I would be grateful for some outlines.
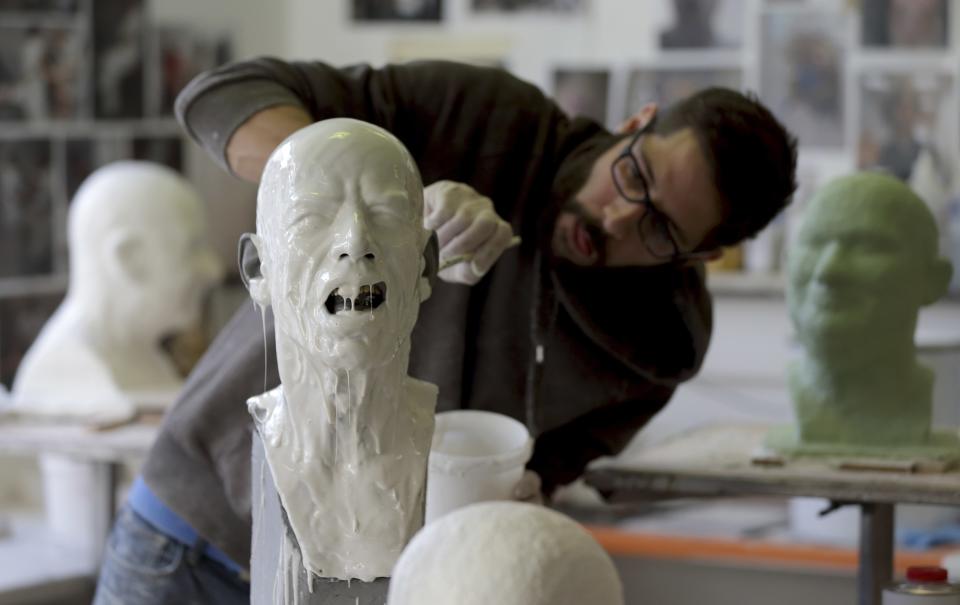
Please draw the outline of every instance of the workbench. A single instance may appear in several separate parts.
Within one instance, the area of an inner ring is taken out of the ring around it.
[[[117,506],[117,484],[120,468],[124,463],[144,459],[160,428],[156,419],[145,422],[130,423],[107,429],[76,424],[4,419],[0,424],[0,453],[17,456],[31,456],[39,458],[44,489],[45,513],[44,520],[12,519],[12,535],[0,538],[0,603],[33,602],[56,595],[56,602],[68,602],[68,594],[91,589]]]
[[[893,553],[894,505],[898,503],[960,506],[960,472],[922,473],[841,470],[828,458],[805,458],[790,460],[782,465],[759,465],[754,462],[770,427],[765,425],[716,425],[677,435],[659,444],[632,454],[629,458],[601,460],[592,465],[586,475],[587,483],[621,502],[669,498],[750,495],[774,495],[794,497],[822,497],[839,504],[855,504],[861,508],[858,580],[858,605],[880,605],[882,588],[892,581]]]

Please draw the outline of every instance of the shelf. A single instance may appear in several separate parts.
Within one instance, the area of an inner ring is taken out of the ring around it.
[[[0,278],[0,300],[7,298],[17,298],[30,296],[62,294],[66,292],[69,278],[65,275],[39,275],[37,276],[13,277]]]
[[[767,297],[783,298],[785,291],[785,280],[782,273],[765,273],[729,272],[715,271],[707,274],[707,285],[713,295],[724,296]]]

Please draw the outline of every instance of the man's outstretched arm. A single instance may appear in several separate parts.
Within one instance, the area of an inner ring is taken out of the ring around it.
[[[294,132],[312,123],[311,116],[300,106],[282,105],[267,108],[254,114],[237,128],[228,141],[226,149],[226,160],[231,171],[241,179],[254,183],[258,183],[263,170],[270,155],[285,138]]]

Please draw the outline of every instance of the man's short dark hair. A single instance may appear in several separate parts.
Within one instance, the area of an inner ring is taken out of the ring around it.
[[[658,114],[653,131],[663,136],[687,127],[692,128],[705,155],[721,200],[722,217],[719,225],[707,237],[701,248],[732,245],[757,234],[789,203],[796,188],[797,141],[755,96],[724,88],[715,87],[702,90],[670,106]]]

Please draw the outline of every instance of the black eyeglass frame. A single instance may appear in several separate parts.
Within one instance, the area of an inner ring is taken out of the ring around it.
[[[670,229],[670,219],[654,205],[650,197],[648,182],[644,175],[639,162],[632,150],[641,138],[653,130],[654,119],[634,134],[623,150],[611,163],[611,177],[619,195],[628,202],[644,205],[644,213],[637,225],[638,230],[648,251],[656,258],[676,262],[699,259],[703,253],[695,251],[682,253]],[[628,195],[620,181],[618,166],[625,161],[629,161],[632,174],[636,175],[645,193],[640,197]],[[650,234],[662,238],[662,242],[670,248],[656,248],[651,242]]]

